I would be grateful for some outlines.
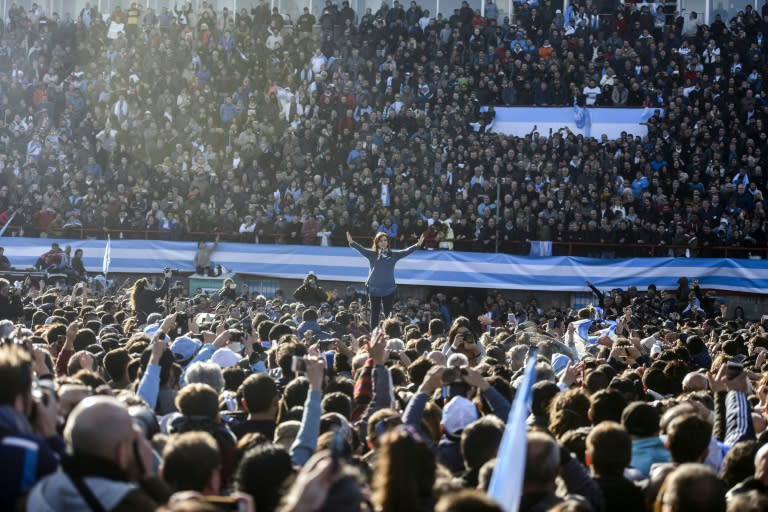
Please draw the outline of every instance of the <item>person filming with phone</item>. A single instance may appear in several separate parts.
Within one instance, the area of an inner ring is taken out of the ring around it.
[[[22,291],[22,286],[12,286],[10,282],[4,278],[0,278],[0,320],[6,319],[15,320],[23,316]]]
[[[56,471],[60,455],[64,453],[64,444],[57,432],[58,403],[52,391],[34,383],[34,359],[21,344],[0,344],[0,387],[3,391],[0,395],[0,431],[2,435],[0,446],[0,458],[3,462],[3,469],[0,473],[0,510],[14,510],[17,499],[28,492],[34,481]]]

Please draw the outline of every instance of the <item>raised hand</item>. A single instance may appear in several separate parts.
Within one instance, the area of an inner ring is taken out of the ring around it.
[[[490,385],[480,372],[472,368],[467,367],[461,369],[461,374],[462,380],[471,386],[476,388],[480,391],[484,391],[491,387]]]
[[[442,386],[442,376],[446,369],[446,367],[439,365],[433,365],[427,372],[418,391],[423,392],[428,395],[432,395],[436,389]]]
[[[377,327],[372,334],[371,340],[369,343],[369,349],[370,355],[376,365],[382,365],[386,363],[388,356],[388,352],[386,348],[387,341],[383,330]]]
[[[322,391],[324,375],[325,375],[325,366],[323,358],[306,358],[306,376],[309,381],[311,390]]]

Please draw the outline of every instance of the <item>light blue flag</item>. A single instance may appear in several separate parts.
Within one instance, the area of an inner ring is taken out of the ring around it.
[[[593,345],[596,344],[601,337],[606,336],[613,338],[617,327],[617,322],[612,320],[607,320],[603,323],[607,324],[607,327],[600,330],[594,332],[593,335],[588,337],[588,342]]]
[[[111,240],[109,235],[107,235],[107,240],[104,252],[102,268],[105,279],[107,276],[110,264],[111,256]]]
[[[517,512],[522,494],[522,490],[526,460],[527,446],[527,423],[532,397],[532,387],[536,380],[536,360],[537,350],[532,348],[530,352],[524,374],[512,405],[500,446],[488,493],[490,497],[497,501],[505,512]]]
[[[583,129],[585,137],[591,137],[591,116],[588,108],[579,106],[575,99],[573,105],[573,110],[574,120],[575,124],[578,129]]]
[[[591,137],[591,130],[592,126],[590,110],[586,106],[583,110],[584,124],[583,128],[585,137]]]
[[[574,99],[573,106],[574,121],[577,128],[582,129],[584,128],[586,122],[585,113],[586,109],[578,105],[578,104]]]
[[[572,322],[573,327],[574,326],[577,336],[579,336],[584,343],[590,343],[589,329],[594,322],[594,320],[590,318],[586,318],[588,319],[583,319]]]

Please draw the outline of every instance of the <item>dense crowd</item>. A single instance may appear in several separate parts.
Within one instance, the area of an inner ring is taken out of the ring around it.
[[[153,286],[145,277],[122,289],[95,292],[82,283],[66,294],[28,281],[17,287],[0,278],[0,457],[0,505],[3,509],[48,510],[148,510],[193,511],[236,510],[259,511],[501,511],[487,491],[499,458],[512,456],[499,449],[512,402],[523,384],[524,368],[536,365],[528,419],[527,449],[520,497],[520,512],[647,510],[685,512],[764,511],[768,506],[766,400],[768,393],[768,316],[749,321],[684,277],[674,290],[597,290],[597,305],[574,311],[558,303],[513,302],[500,293],[449,298],[438,292],[425,303],[401,295],[389,319],[371,321],[365,298],[350,287],[343,296],[313,293],[304,284],[293,294],[308,301],[294,302],[280,293],[269,299],[227,282],[212,296],[172,289],[170,271]]]
[[[708,26],[695,14],[667,14],[646,4],[571,1],[563,13],[549,1],[516,4],[514,17],[500,19],[495,3],[486,1],[485,15],[465,1],[453,14],[435,16],[413,2],[356,14],[346,1],[340,6],[328,1],[318,20],[306,10],[293,24],[263,2],[251,10],[229,11],[188,4],[154,11],[135,6],[100,14],[94,6],[64,16],[10,5],[0,51],[0,100],[4,114],[0,123],[0,222],[14,216],[9,233],[32,236],[204,239],[215,233],[245,242],[343,245],[346,230],[359,237],[386,231],[397,248],[410,245],[424,232],[427,248],[524,252],[531,240],[573,243],[572,254],[607,257],[635,254],[719,256],[724,248],[765,248],[765,125],[768,108],[764,96],[766,6],[758,13],[750,4],[730,20],[717,14]],[[648,135],[624,134],[618,139],[590,138],[564,130],[516,137],[493,133],[494,107],[510,105],[649,108]]]

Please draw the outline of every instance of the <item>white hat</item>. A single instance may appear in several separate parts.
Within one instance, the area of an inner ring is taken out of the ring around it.
[[[238,364],[241,358],[237,353],[226,347],[219,349],[215,351],[211,358],[212,362],[217,364],[223,369],[225,369]]]
[[[404,343],[401,339],[396,338],[392,338],[387,341],[386,349],[391,352],[394,351],[400,352],[404,351],[406,347]]]
[[[474,403],[467,398],[462,396],[456,396],[448,402],[443,409],[441,423],[449,435],[454,435],[460,432],[470,424],[479,418],[479,414]]]

